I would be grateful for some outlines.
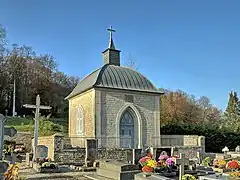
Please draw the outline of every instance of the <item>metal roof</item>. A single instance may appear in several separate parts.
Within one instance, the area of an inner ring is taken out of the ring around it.
[[[99,87],[117,89],[131,90],[136,91],[149,92],[154,93],[163,94],[163,92],[158,90],[148,79],[136,71],[130,68],[107,64],[102,67],[96,70],[83,79],[73,90],[65,99],[69,99],[85,91],[95,87]]]

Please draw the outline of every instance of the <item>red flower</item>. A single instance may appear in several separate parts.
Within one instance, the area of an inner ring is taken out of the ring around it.
[[[155,170],[151,167],[147,166],[143,166],[142,171],[143,172],[153,172]]]
[[[237,161],[233,160],[231,161],[229,161],[226,166],[228,169],[238,169],[239,167],[239,165]]]

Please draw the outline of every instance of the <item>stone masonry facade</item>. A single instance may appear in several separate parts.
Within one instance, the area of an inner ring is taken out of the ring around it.
[[[120,145],[116,141],[117,136],[118,136],[116,128],[117,118],[121,109],[128,106],[128,104],[135,107],[139,113],[141,117],[142,127],[142,139],[141,146],[146,146],[153,145],[153,140],[160,139],[160,98],[159,94],[147,93],[140,92],[134,91],[118,90],[102,89],[97,89],[96,92],[96,135],[102,139],[99,141],[99,145],[103,147],[107,145],[110,148],[118,147]],[[133,102],[131,103],[127,102],[124,95],[133,95]],[[157,143],[160,144],[160,142]]]
[[[85,139],[95,137],[95,126],[94,119],[95,113],[94,109],[95,105],[95,90],[93,89],[88,91],[87,91],[69,100],[69,135],[71,142],[73,146],[85,147]],[[81,136],[77,134],[76,128],[78,127],[77,120],[77,109],[80,105],[83,109],[84,123],[84,134]]]

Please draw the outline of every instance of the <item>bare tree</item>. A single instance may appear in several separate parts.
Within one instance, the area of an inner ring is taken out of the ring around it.
[[[125,59],[124,64],[125,65],[123,66],[128,67],[132,69],[137,70],[139,69],[139,65],[136,60],[136,59],[131,56],[131,54]]]

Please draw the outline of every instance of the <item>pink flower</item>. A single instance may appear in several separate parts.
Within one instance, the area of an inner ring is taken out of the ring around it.
[[[159,160],[165,160],[169,158],[169,156],[167,155],[160,155],[159,158]]]

